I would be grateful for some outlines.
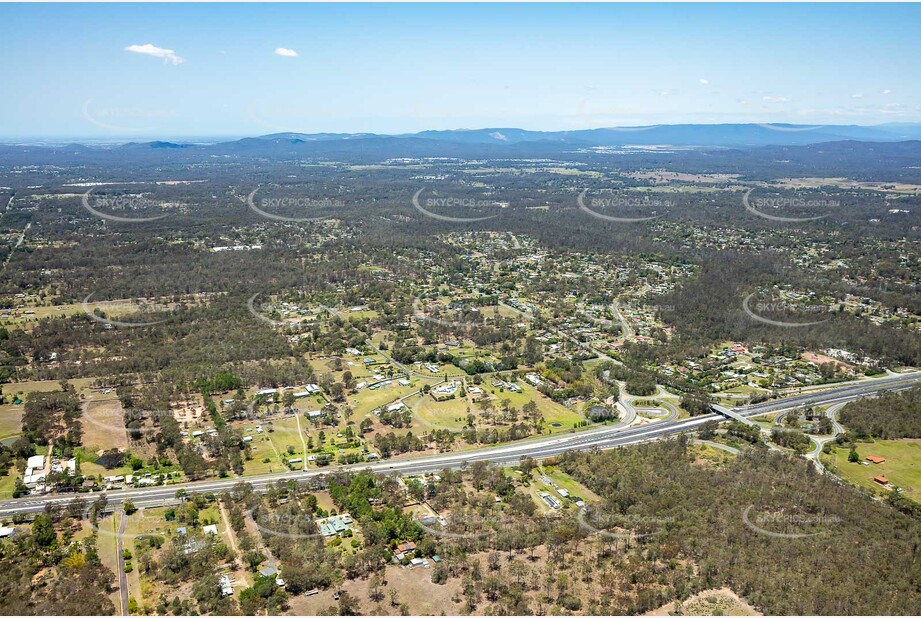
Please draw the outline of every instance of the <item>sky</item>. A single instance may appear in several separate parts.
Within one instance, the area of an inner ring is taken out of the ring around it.
[[[921,121],[921,4],[703,4],[699,5],[585,4],[283,4],[208,4],[0,4],[0,138],[65,137],[118,141],[175,137],[233,137],[289,131],[402,133],[430,129],[505,127],[552,130],[673,123],[784,122],[807,124],[872,124]]]

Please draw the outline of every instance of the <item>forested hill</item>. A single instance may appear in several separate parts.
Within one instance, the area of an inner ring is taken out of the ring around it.
[[[697,566],[697,575],[691,579],[692,592],[726,585],[768,615],[867,615],[916,614],[921,606],[921,523],[882,503],[872,502],[852,488],[842,486],[815,472],[811,463],[771,452],[747,453],[721,468],[704,466],[692,462],[685,444],[679,440],[593,454],[568,454],[562,467],[605,499],[608,511],[637,521],[664,522],[649,535],[638,539],[648,560],[689,560]],[[766,530],[794,536],[777,536],[756,532],[746,521]]]
[[[876,398],[862,399],[851,403],[844,407],[839,414],[840,421],[857,438],[871,437],[880,439],[921,438],[921,388],[914,388],[909,390],[892,393],[885,393]]]

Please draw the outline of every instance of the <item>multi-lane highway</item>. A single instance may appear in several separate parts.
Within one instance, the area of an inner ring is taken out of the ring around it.
[[[239,478],[221,479],[107,492],[108,504],[114,507],[129,499],[138,507],[152,507],[174,502],[177,489],[182,488],[195,493],[218,493],[226,491],[242,480],[248,482],[259,492],[279,480],[305,480],[338,470],[368,470],[379,473],[417,474],[459,467],[478,461],[487,461],[499,464],[515,463],[523,457],[545,458],[572,450],[606,449],[649,441],[695,430],[708,421],[723,421],[726,417],[715,413],[673,422],[659,422],[636,427],[624,427],[621,423],[575,433],[528,440],[510,444],[467,451],[347,466],[332,466],[327,468]],[[824,390],[735,409],[735,413],[747,418],[807,405],[821,405],[841,403],[884,390],[899,390],[921,383],[921,372],[844,384]],[[74,498],[74,494],[48,494],[0,502],[0,516],[40,512],[49,504],[65,504]],[[91,500],[95,494],[80,494]]]

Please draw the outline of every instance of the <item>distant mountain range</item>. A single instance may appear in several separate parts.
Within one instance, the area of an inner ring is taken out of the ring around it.
[[[784,161],[786,165],[816,172],[815,165],[836,163],[839,172],[858,173],[870,164],[876,168],[883,164],[906,170],[915,170],[921,157],[921,124],[805,126],[797,125],[718,124],[714,125],[668,125],[548,132],[506,128],[422,132],[402,135],[320,133],[316,134],[282,133],[210,143],[159,140],[102,146],[72,143],[53,146],[46,143],[0,144],[0,164],[66,164],[91,163],[110,166],[196,162],[210,157],[242,160],[281,161],[313,158],[354,163],[371,163],[389,159],[411,158],[508,159],[598,157],[611,153],[630,154],[634,164],[640,158],[655,166],[679,158],[687,165],[694,160],[698,166],[719,165],[729,171],[748,162]]]
[[[740,148],[766,146],[804,145],[840,141],[891,142],[921,139],[921,123],[895,123],[869,126],[849,125],[748,124],[682,124],[617,127],[564,131],[534,131],[516,128],[494,128],[423,131],[416,133],[394,135],[369,133],[280,133],[213,143],[192,142],[184,139],[98,146],[83,144],[93,148],[135,148],[139,145],[153,149],[175,149],[185,147],[208,147],[220,150],[265,150],[270,143],[284,148],[310,144],[325,144],[320,149],[334,149],[348,142],[363,144],[375,150],[385,144],[409,143],[419,141],[461,145],[510,146],[525,144],[543,145],[552,149],[569,148],[643,146],[662,145],[688,147],[723,147]],[[64,142],[0,140],[7,145],[61,147]],[[355,146],[347,146],[345,150],[352,150]],[[77,144],[65,144],[71,148]]]
[[[257,139],[277,141],[306,142],[384,138],[413,138],[465,144],[485,144],[506,145],[537,142],[549,142],[581,146],[668,145],[677,146],[720,146],[733,147],[779,145],[801,145],[844,140],[875,141],[901,141],[921,138],[921,124],[897,124],[870,126],[848,125],[742,124],[678,124],[604,128],[569,131],[533,131],[515,128],[495,128],[430,131],[392,136],[372,134],[319,134],[279,133],[263,136]]]

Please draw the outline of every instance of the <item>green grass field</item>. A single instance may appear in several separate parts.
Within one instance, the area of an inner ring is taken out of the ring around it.
[[[883,463],[864,466],[858,463],[848,462],[848,448],[835,448],[832,456],[823,456],[823,461],[832,461],[835,473],[852,483],[884,495],[889,492],[872,480],[877,475],[885,476],[890,483],[904,490],[904,495],[921,503],[921,440],[883,440],[870,443],[858,443],[857,450],[862,459],[868,456],[878,456],[887,459]]]
[[[589,489],[573,479],[568,475],[552,466],[543,466],[543,475],[546,476],[556,483],[560,488],[568,491],[570,496],[580,498],[586,502],[599,501],[600,497]],[[556,492],[548,488],[541,482],[539,473],[533,473],[532,476],[541,489],[549,492],[556,497],[561,498]]]
[[[374,390],[365,389],[353,395],[348,395],[348,402],[354,411],[353,420],[358,422],[375,409],[417,391],[421,385],[419,381],[414,380],[410,386],[401,386],[396,382],[392,382]]]
[[[584,420],[580,414],[561,405],[544,396],[535,389],[523,383],[519,383],[523,390],[517,393],[484,384],[479,386],[492,397],[495,408],[500,409],[503,400],[508,399],[511,406],[520,409],[530,400],[536,403],[546,422],[546,432],[553,433],[571,430],[577,422]],[[411,405],[416,411],[416,417],[425,426],[432,429],[445,428],[455,430],[462,429],[466,422],[468,404],[475,416],[479,416],[480,410],[478,405],[463,399],[458,399],[436,402],[427,395],[419,405]]]
[[[0,476],[0,499],[6,499],[11,498],[15,487],[16,479],[21,477],[15,469],[11,468],[6,476]]]
[[[415,419],[426,429],[448,429],[454,431],[462,429],[466,424],[467,409],[468,404],[475,415],[479,412],[477,407],[466,399],[454,399],[443,401],[434,401],[430,395],[425,395],[421,399],[415,398],[407,403],[414,412]]]
[[[7,405],[0,405],[0,439],[4,439],[10,437],[19,435],[21,431],[21,421],[25,406],[21,405],[5,404]]]
[[[252,475],[283,471],[288,469],[284,462],[288,458],[284,451],[278,451],[274,442],[266,431],[260,434],[255,432],[250,434],[253,438],[251,443],[252,451],[252,460],[244,462],[244,475]],[[265,459],[269,459],[266,463]]]
[[[304,457],[304,447],[301,441],[296,419],[291,417],[272,421],[271,426],[275,431],[269,431],[270,424],[266,423],[262,427],[274,445],[276,449],[286,461],[291,458]],[[308,424],[307,421],[302,419],[302,429],[306,428]],[[289,454],[288,449],[290,446],[293,450],[293,454]]]
[[[98,522],[99,531],[96,545],[99,557],[102,564],[107,567],[115,574],[119,573],[117,555],[117,540],[116,536],[117,528],[117,519],[115,514],[102,518]],[[120,604],[119,594],[117,584],[108,597],[112,600],[117,612],[119,610]],[[130,547],[130,545],[126,543],[126,546]],[[117,583],[117,578],[113,583]]]
[[[86,477],[107,476],[111,476],[132,474],[132,470],[130,466],[125,465],[118,468],[108,469],[100,465],[87,461],[81,461],[80,468],[81,474]]]
[[[27,306],[16,311],[18,315],[3,322],[8,325],[18,326],[28,330],[41,319],[70,316],[84,313],[83,303],[75,303],[53,306]],[[133,300],[121,299],[123,300],[97,301],[92,300],[87,304],[90,311],[98,309],[111,318],[122,318],[140,313],[142,307]],[[158,305],[147,303],[150,309],[163,308]],[[32,315],[25,315],[24,311],[34,311]]]
[[[462,369],[452,364],[440,364],[436,363],[440,369],[439,373],[435,377],[442,375],[446,375],[450,377],[462,377],[467,376],[467,373]],[[421,373],[428,375],[428,371],[423,368]]]
[[[548,398],[529,385],[523,382],[517,382],[522,389],[521,394],[508,391],[501,391],[497,388],[489,386],[487,391],[498,399],[497,404],[506,398],[510,400],[512,406],[521,409],[524,404],[532,400],[536,403],[546,422],[546,429],[551,433],[566,431],[573,428],[575,423],[585,420],[580,414],[557,403]]]
[[[56,380],[45,380],[41,381],[28,381],[12,383],[2,385],[2,392],[6,395],[10,394],[36,392],[48,392],[61,390],[60,382]],[[95,380],[95,378],[76,378],[68,381],[79,391],[88,389]]]
[[[126,527],[124,542],[126,548],[130,549],[134,555],[138,553],[135,544],[135,540],[139,535],[155,534],[168,539],[176,534],[176,530],[181,524],[175,521],[170,522],[163,519],[167,508],[148,508],[130,515]],[[152,585],[151,581],[141,575],[137,565],[128,575],[129,591],[141,605],[151,600],[147,597],[151,591]]]
[[[253,459],[249,461],[244,461],[244,469],[243,476],[254,476],[263,474],[276,473],[288,470],[287,466],[281,462],[280,457],[276,455],[271,446],[270,442],[266,439],[265,441],[260,441],[257,449],[253,451]],[[270,460],[267,462],[262,461],[266,458]]]

